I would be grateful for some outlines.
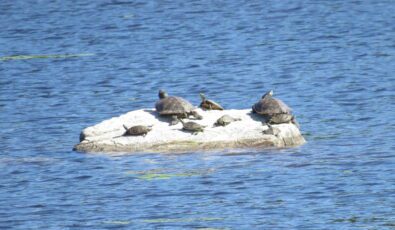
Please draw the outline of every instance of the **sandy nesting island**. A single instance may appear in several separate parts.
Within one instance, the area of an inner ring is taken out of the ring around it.
[[[252,113],[251,109],[239,110],[214,110],[204,111],[197,108],[197,112],[203,116],[202,120],[190,120],[206,126],[203,132],[196,134],[182,130],[182,123],[171,126],[169,123],[171,118],[159,116],[155,109],[144,109],[129,112],[123,115],[109,119],[90,127],[86,128],[81,132],[80,139],[81,142],[74,147],[74,150],[85,152],[123,152],[127,153],[144,152],[162,152],[166,153],[179,152],[186,152],[200,150],[225,149],[234,148],[257,147],[274,147],[281,148],[301,145],[306,142],[297,126],[292,123],[288,123],[271,125],[279,131],[276,135],[263,133],[270,127],[261,124],[264,120],[260,115]],[[122,136],[125,131],[123,125],[129,127],[137,125],[152,125],[152,130],[145,136]],[[226,114],[242,120],[240,121],[235,121],[224,127],[213,127],[218,118]]]

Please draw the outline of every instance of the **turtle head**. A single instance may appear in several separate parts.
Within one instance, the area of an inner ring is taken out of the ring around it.
[[[202,114],[201,116],[197,111],[192,111],[191,114],[194,118],[198,120],[202,120],[203,118]]]
[[[273,90],[271,90],[267,92],[262,96],[262,99],[266,97],[267,96],[273,96]]]
[[[167,91],[166,93],[164,90],[159,90],[159,91],[158,95],[160,99],[164,99],[164,98],[168,97]]]
[[[202,101],[205,101],[206,99],[205,95],[202,93],[198,94],[200,95]]]

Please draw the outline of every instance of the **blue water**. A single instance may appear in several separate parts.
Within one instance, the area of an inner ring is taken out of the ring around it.
[[[0,229],[337,229],[395,229],[395,4],[393,0],[337,1],[290,0],[248,1],[129,1],[125,0],[79,1],[20,0],[0,2]],[[153,106],[160,88],[174,95],[183,96],[195,104],[199,103],[198,93],[203,92],[227,108],[249,108],[267,90],[274,89],[275,94],[294,109],[308,143],[300,147],[280,150],[195,152],[181,155],[145,154],[122,156],[110,156],[103,154],[85,154],[71,151],[83,128],[128,111]]]

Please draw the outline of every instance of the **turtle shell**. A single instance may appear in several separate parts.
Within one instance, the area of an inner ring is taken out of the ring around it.
[[[282,101],[269,95],[267,95],[259,101],[253,105],[252,110],[259,114],[265,115],[280,114],[291,114],[292,110]]]
[[[222,106],[215,102],[216,101],[209,100],[205,99],[207,100],[202,101],[200,105],[200,107],[204,109],[219,110],[224,110]]]
[[[174,96],[169,96],[171,97],[166,97],[157,101],[155,105],[156,111],[161,115],[176,115],[186,113],[190,113],[193,109],[194,111],[194,106],[189,102],[183,98]]]
[[[135,126],[128,128],[125,126],[123,127],[127,130],[126,131],[124,135],[126,136],[131,135],[133,136],[138,135],[148,134],[147,133],[152,130],[151,129],[150,127],[141,125],[136,125],[138,126]]]
[[[290,114],[283,113],[281,114],[275,114],[270,117],[270,122],[274,124],[278,124],[285,123],[292,121],[292,120],[294,117],[294,116]]]
[[[239,118],[234,118],[228,115],[224,115],[218,119],[215,124],[215,125],[220,126],[225,126],[231,123],[232,122],[242,120]]]
[[[196,131],[201,130],[206,126],[203,126],[197,123],[193,122],[185,122],[187,123],[183,123],[183,129],[185,130]]]

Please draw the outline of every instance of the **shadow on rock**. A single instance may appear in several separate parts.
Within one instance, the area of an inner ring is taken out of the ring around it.
[[[260,122],[267,122],[266,118],[263,116],[257,113],[255,113],[251,111],[251,112],[246,115],[248,115],[254,120]]]
[[[151,114],[152,115],[157,119],[162,122],[165,122],[170,123],[172,119],[171,116],[160,116],[158,112],[152,110],[148,110],[148,109],[146,110],[142,110],[144,111]]]

